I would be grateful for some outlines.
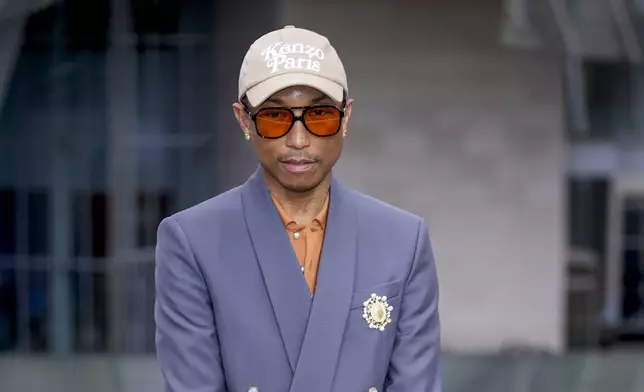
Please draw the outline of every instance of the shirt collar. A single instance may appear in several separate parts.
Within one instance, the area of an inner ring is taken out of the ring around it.
[[[299,225],[292,219],[287,215],[280,203],[276,200],[272,194],[271,195],[272,200],[279,214],[281,220],[286,229],[292,228],[298,230],[306,226],[304,225]],[[323,207],[313,220],[312,224],[315,225],[315,224],[319,225],[322,230],[324,230],[326,225],[326,221],[329,203],[329,198],[328,193],[323,206]]]

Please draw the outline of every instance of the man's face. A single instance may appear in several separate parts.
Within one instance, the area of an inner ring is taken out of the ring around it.
[[[343,145],[343,130],[347,125],[351,112],[352,101],[348,100],[345,106],[345,113],[339,132],[333,136],[321,137],[312,134],[304,126],[301,121],[296,121],[286,135],[276,139],[269,139],[263,138],[257,133],[255,124],[240,104],[234,104],[234,110],[243,132],[250,135],[254,151],[261,165],[269,176],[285,189],[296,192],[306,192],[315,188],[330,175],[331,170],[341,154]],[[263,108],[270,107],[281,107],[285,108],[318,105],[332,105],[341,109],[341,105],[317,90],[306,86],[295,86],[278,92],[256,108],[247,108],[252,114]],[[303,110],[294,110],[295,117],[302,115]]]

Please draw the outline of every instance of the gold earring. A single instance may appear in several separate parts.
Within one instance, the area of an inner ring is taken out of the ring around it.
[[[250,134],[246,133],[245,132],[244,137],[246,141],[250,140],[251,137]]]
[[[346,137],[348,132],[346,128],[346,126],[343,130],[343,137]]]

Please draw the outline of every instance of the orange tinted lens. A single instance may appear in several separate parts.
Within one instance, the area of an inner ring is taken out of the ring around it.
[[[263,137],[272,138],[277,138],[283,136],[290,128],[292,121],[292,115],[290,111],[282,109],[263,109],[258,112],[255,120],[258,133]]]
[[[341,118],[340,111],[334,107],[321,107],[317,108],[312,108],[307,110],[304,114],[304,121],[307,128],[313,133],[320,136],[328,136],[337,133],[339,130]]]

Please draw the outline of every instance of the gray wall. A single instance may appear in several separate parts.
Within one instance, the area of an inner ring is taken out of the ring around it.
[[[213,105],[213,113],[215,117],[216,135],[216,163],[213,167],[217,174],[217,181],[216,188],[219,193],[243,182],[246,178],[257,166],[257,162],[252,155],[249,144],[245,142],[243,135],[233,115],[232,104],[237,100],[238,86],[238,77],[243,58],[249,46],[258,38],[265,33],[279,27],[276,21],[278,14],[278,7],[277,0],[263,1],[255,0],[248,2],[218,1],[216,21],[218,28],[214,43],[216,63],[215,91],[217,92],[217,101]]]
[[[501,47],[498,42],[502,4],[500,0],[452,0],[389,2],[383,1],[336,3],[296,0],[282,0],[280,26],[290,24],[315,30],[329,37],[343,59],[348,73],[350,94],[356,101],[344,154],[337,171],[349,184],[428,219],[437,258],[442,292],[443,343],[448,351],[493,351],[506,344],[526,344],[557,351],[563,346],[564,252],[564,136],[562,114],[561,68],[558,60],[539,53],[519,52]]]

